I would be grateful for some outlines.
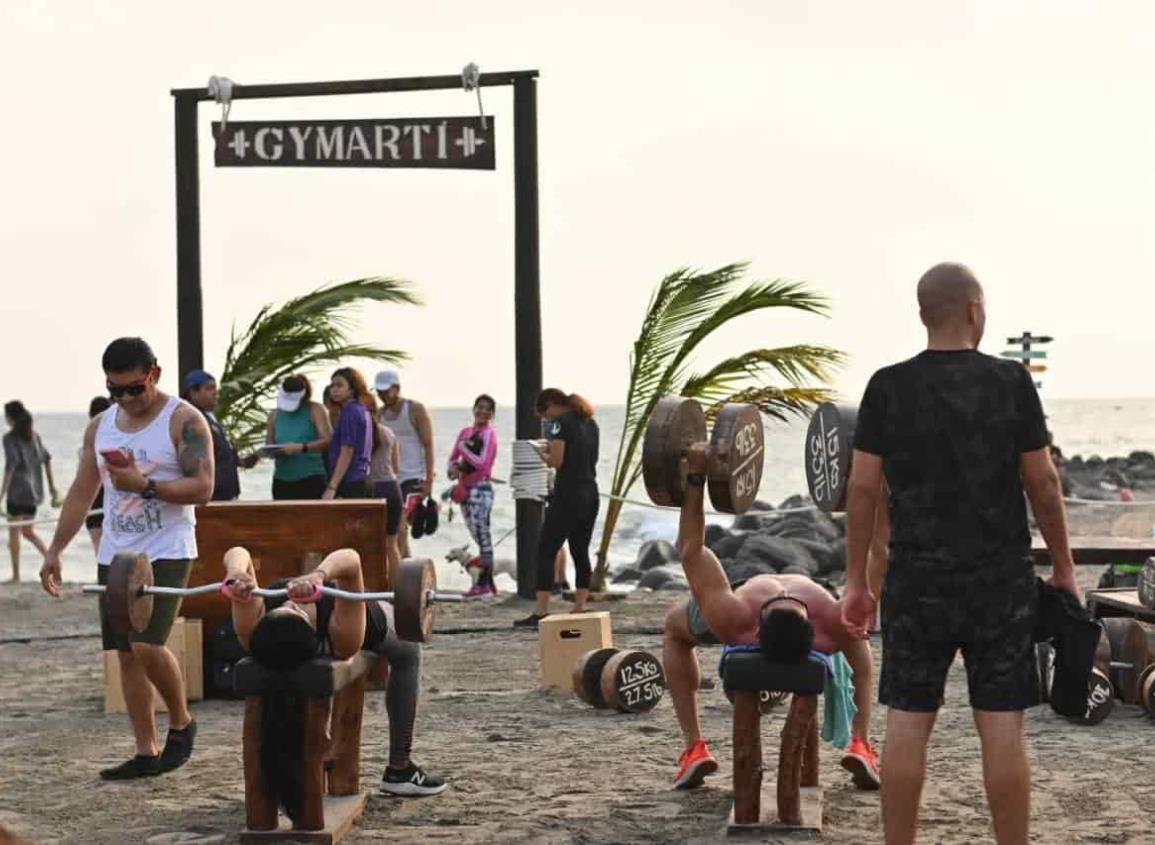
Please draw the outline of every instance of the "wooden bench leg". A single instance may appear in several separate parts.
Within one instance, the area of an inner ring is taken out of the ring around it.
[[[795,694],[782,731],[777,780],[777,800],[779,821],[784,824],[796,826],[801,824],[801,795],[803,762],[813,724],[816,720],[817,696],[803,696]],[[814,780],[817,784],[817,746],[815,740],[814,753]]]
[[[328,724],[331,702],[330,698],[307,698],[304,705],[304,726],[302,772],[302,804],[300,818],[295,827],[302,830],[319,830],[325,827],[324,812],[324,785],[325,779],[324,764],[329,743],[328,734]]]
[[[757,824],[760,820],[760,804],[762,777],[762,752],[761,748],[759,695],[757,691],[736,691],[734,701],[733,730],[734,761],[733,766],[734,822],[738,824]]]
[[[811,719],[803,756],[800,783],[801,787],[817,787],[819,783],[819,726],[816,712]]]
[[[262,720],[262,700],[260,696],[247,696],[245,702],[245,708],[243,724],[243,762],[245,786],[246,827],[251,830],[276,830],[278,823],[278,808],[276,800],[262,774],[260,762],[260,739]]]
[[[347,686],[335,695],[333,701],[332,727],[333,741],[332,767],[328,781],[328,794],[335,796],[356,795],[360,790],[360,748],[366,679],[362,677]]]

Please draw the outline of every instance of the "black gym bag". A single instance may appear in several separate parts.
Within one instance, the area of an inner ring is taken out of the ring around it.
[[[1089,679],[1102,628],[1073,595],[1038,579],[1039,601],[1034,638],[1035,642],[1050,642],[1054,649],[1054,666],[1049,702],[1055,712],[1064,716],[1082,717],[1086,714]]]

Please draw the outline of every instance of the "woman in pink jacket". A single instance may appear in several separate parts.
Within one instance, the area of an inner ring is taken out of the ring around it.
[[[490,520],[494,499],[494,492],[490,479],[497,452],[497,434],[492,424],[496,408],[494,398],[482,393],[473,404],[474,423],[460,431],[449,459],[448,475],[457,481],[452,496],[461,505],[466,524],[479,549],[480,575],[466,596],[478,596],[498,593],[493,578],[493,547]]]

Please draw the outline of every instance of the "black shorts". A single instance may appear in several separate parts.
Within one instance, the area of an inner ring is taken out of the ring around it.
[[[386,500],[387,506],[387,536],[396,536],[399,532],[402,507],[402,496],[400,486],[396,480],[375,482],[373,486],[373,497]]]
[[[367,478],[353,481],[345,481],[340,484],[335,492],[335,498],[340,499],[361,499],[370,498],[370,487]]]
[[[291,501],[318,500],[322,499],[327,486],[327,480],[324,475],[318,474],[295,480],[286,480],[274,478],[272,485],[272,498],[277,501]]]
[[[421,492],[421,488],[424,484],[424,479],[407,479],[400,482],[400,490],[404,501],[411,495],[416,495]]]
[[[34,518],[37,510],[37,505],[14,503],[8,500],[7,507],[7,516],[15,518]]]
[[[964,657],[971,708],[990,711],[1019,711],[1038,704],[1037,670],[1033,640],[1038,598],[1035,574],[1029,560],[1012,560],[962,564],[937,561],[892,561],[886,577],[883,611],[883,654],[878,701],[900,711],[934,712],[943,704],[946,676],[958,650]]]

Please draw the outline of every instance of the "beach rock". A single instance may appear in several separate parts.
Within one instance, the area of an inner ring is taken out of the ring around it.
[[[653,540],[645,542],[640,548],[635,566],[643,572],[670,563],[679,563],[680,559],[674,545],[664,540]]]
[[[1155,468],[1155,453],[1143,450],[1131,452],[1128,456],[1127,461],[1132,467],[1141,466]]]
[[[773,514],[749,512],[735,516],[731,528],[736,531],[757,531],[762,530],[764,526],[777,519]]]
[[[642,576],[642,571],[634,567],[628,566],[614,573],[611,582],[616,584],[640,580]]]
[[[813,501],[808,495],[796,494],[787,498],[779,505],[779,509],[787,509],[798,508],[813,505]]]
[[[763,512],[774,511],[775,509],[774,505],[763,500],[756,499],[749,510],[755,512]]]
[[[722,563],[731,584],[749,579],[756,576],[767,574],[773,575],[777,572],[767,564],[755,561],[740,562],[736,560],[728,560]]]
[[[811,571],[806,567],[795,564],[791,564],[781,570],[780,574],[785,575],[802,575],[808,577],[813,577],[816,573]]]
[[[842,539],[838,528],[823,514],[821,519],[812,519],[791,517],[766,524],[760,532],[767,535],[811,540],[829,543]]]
[[[817,572],[817,564],[806,548],[791,539],[760,534],[754,534],[749,537],[739,550],[735,558],[739,562],[752,562],[765,564],[780,572],[785,566],[796,565],[804,568],[812,574]]]
[[[802,538],[791,538],[797,543],[808,551],[815,562],[817,574],[824,574],[837,568],[836,549],[845,547],[845,541],[830,543],[817,540]]]
[[[688,592],[690,588],[686,579],[679,579],[671,578],[656,589],[665,592]]]
[[[725,533],[724,535],[712,544],[708,544],[712,551],[720,558],[731,558],[735,557],[738,551],[750,535],[744,532],[739,533],[730,531]]]
[[[707,523],[705,530],[705,545],[713,549],[713,544],[727,534],[726,528],[722,525],[717,523]]]
[[[686,583],[684,574],[680,566],[667,564],[649,570],[643,573],[638,583],[638,589],[646,588],[654,590],[661,589],[664,585],[672,580],[679,580]]]

